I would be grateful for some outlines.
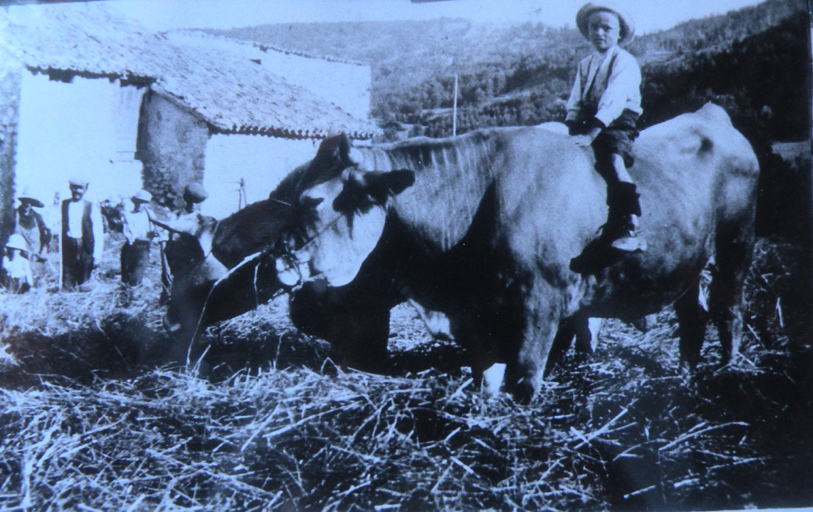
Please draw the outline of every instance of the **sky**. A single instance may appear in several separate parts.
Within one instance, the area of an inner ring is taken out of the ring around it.
[[[575,13],[584,4],[585,0],[456,0],[412,2],[408,0],[106,0],[107,4],[127,14],[153,29],[166,30],[177,28],[211,28],[224,29],[259,25],[267,23],[430,19],[444,17],[460,17],[476,21],[538,21],[554,27],[569,25],[574,26]],[[639,34],[670,28],[683,21],[718,14],[760,3],[761,0],[615,0],[618,6],[625,9],[635,18]]]

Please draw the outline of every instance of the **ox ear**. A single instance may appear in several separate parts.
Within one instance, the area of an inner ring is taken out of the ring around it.
[[[337,196],[333,203],[334,210],[348,215],[354,212],[366,213],[374,206],[384,207],[390,197],[399,194],[415,182],[415,173],[410,170],[397,170],[388,172],[372,171],[363,173],[360,178],[351,173],[350,179],[345,182],[342,192]]]
[[[315,183],[319,183],[331,179],[340,172],[353,164],[349,156],[351,144],[346,134],[342,133],[341,134],[324,139],[320,144],[316,155],[310,164],[310,169],[318,175],[311,176]]]

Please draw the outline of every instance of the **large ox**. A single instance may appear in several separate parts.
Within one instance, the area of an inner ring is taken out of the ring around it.
[[[714,262],[709,293],[710,316],[718,328],[725,363],[729,360],[741,333],[741,290],[752,247],[758,163],[751,147],[721,108],[712,104],[643,131],[635,144],[635,164],[630,170],[641,192],[641,228],[650,248],[645,252],[626,256],[593,275],[584,276],[570,271],[569,260],[580,252],[606,218],[606,184],[593,168],[592,155],[564,136],[536,127],[487,129],[444,140],[417,139],[390,145],[352,149],[340,142],[330,151],[319,151],[314,161],[325,169],[323,182],[303,190],[297,202],[315,205],[314,215],[304,224],[309,242],[296,254],[319,279],[303,284],[290,301],[292,321],[303,329],[331,341],[343,352],[346,364],[371,368],[386,354],[389,309],[406,298],[448,315],[455,339],[469,350],[474,375],[478,377],[494,363],[506,363],[505,389],[524,399],[538,390],[545,371],[575,331],[583,330],[589,316],[633,321],[673,303],[679,324],[681,360],[691,369],[698,363],[707,317],[698,304],[699,275],[709,262]],[[365,193],[368,179],[394,169],[408,169],[415,172],[415,184],[387,202],[386,212],[369,204],[388,200]]]

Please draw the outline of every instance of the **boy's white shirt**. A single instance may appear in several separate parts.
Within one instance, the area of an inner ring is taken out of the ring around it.
[[[602,53],[595,51],[579,63],[575,80],[566,106],[567,110],[566,121],[577,121],[585,101],[591,100],[585,96],[588,92],[594,101],[598,99],[598,109],[595,117],[606,126],[619,117],[626,108],[641,115],[641,95],[640,91],[641,77],[640,68],[634,56],[616,45]],[[615,56],[615,60],[611,74],[610,66]]]
[[[150,240],[149,233],[152,229],[149,214],[145,206],[139,212],[127,211],[123,214],[125,222],[124,231],[125,236],[128,242],[132,243],[136,240]]]

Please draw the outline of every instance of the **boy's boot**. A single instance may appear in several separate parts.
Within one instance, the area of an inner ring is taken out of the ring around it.
[[[609,208],[607,222],[599,228],[599,235],[587,244],[581,254],[571,260],[569,267],[572,271],[585,275],[597,273],[603,269],[621,260],[628,253],[645,251],[647,247],[646,241],[638,234],[638,218],[641,213],[636,187],[633,183],[625,182],[618,182],[608,188],[607,204]]]
[[[639,224],[638,220],[641,214],[639,199],[635,183],[619,182],[608,188],[608,198],[607,203],[609,207],[608,221],[602,234],[610,241],[610,247],[623,252],[638,252],[647,250],[647,244],[639,232]]]

